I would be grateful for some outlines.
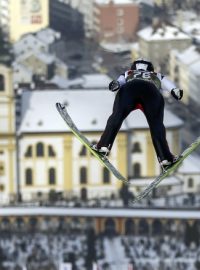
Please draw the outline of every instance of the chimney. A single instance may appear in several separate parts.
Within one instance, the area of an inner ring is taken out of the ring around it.
[[[152,36],[160,26],[160,21],[158,17],[154,17],[156,18],[153,18],[152,23]]]

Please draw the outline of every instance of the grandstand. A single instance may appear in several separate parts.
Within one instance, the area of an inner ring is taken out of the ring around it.
[[[169,270],[173,269],[182,270],[194,270],[199,269],[200,261],[200,250],[199,237],[200,217],[198,207],[191,209],[189,207],[163,208],[153,207],[148,209],[141,206],[126,208],[117,206],[107,207],[103,206],[99,207],[85,206],[84,203],[80,207],[42,206],[5,206],[0,209],[0,269],[12,270],[17,269],[27,270],[68,269],[86,270],[95,269],[126,270],[124,269],[143,270]]]

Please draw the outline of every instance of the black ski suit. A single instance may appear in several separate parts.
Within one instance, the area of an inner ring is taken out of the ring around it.
[[[97,145],[100,147],[105,146],[111,149],[116,136],[124,120],[129,114],[132,111],[136,109],[141,109],[144,113],[148,122],[153,143],[159,162],[166,159],[169,161],[173,161],[173,156],[169,149],[168,144],[166,138],[166,132],[165,127],[163,123],[164,111],[164,99],[160,91],[162,81],[165,77],[160,74],[146,71],[132,71],[132,76],[128,75],[127,78],[120,76],[118,80],[121,86],[115,98],[113,109],[113,111],[107,122],[106,128],[101,137]],[[175,87],[171,81],[165,82],[170,90]]]

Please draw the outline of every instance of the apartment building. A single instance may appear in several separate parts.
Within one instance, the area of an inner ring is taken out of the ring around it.
[[[84,18],[83,14],[79,12],[80,11],[72,7],[69,3],[69,1],[51,0],[48,2],[50,3],[49,8],[49,16],[50,24],[49,24],[51,28],[59,32],[64,36],[62,37],[69,39],[73,39],[84,38],[85,35],[84,30]]]
[[[93,37],[94,33],[94,18],[95,0],[83,0],[85,1],[79,0],[72,0],[74,1],[68,0],[64,0],[64,2],[69,3],[69,4],[72,8],[76,9],[83,15],[84,31],[86,37],[89,38]]]
[[[181,52],[176,50],[172,50],[170,54],[169,69],[170,78],[175,81],[180,88],[184,89],[184,95],[183,102],[188,103],[190,99],[194,100],[199,103],[200,94],[199,96],[199,73],[200,53],[198,47],[192,45],[185,50]]]
[[[19,40],[24,34],[36,32],[43,28],[47,27],[49,23],[49,0],[17,0],[19,1],[13,0],[0,0],[0,24],[7,35],[9,41],[13,43]]]
[[[129,0],[121,1],[123,0],[115,0],[111,1],[105,0],[96,0],[95,17],[95,24],[96,34],[99,41],[110,42],[114,42],[133,41],[136,37],[136,32],[138,28],[139,20],[139,6],[133,2]]]
[[[158,23],[152,26],[147,27],[139,31],[138,33],[139,51],[140,55],[151,60],[154,63],[155,67],[159,68],[164,65],[166,68],[168,64],[169,53],[173,49],[177,49],[178,51],[182,51],[190,46],[192,42],[192,38],[175,27],[167,25],[163,25]]]

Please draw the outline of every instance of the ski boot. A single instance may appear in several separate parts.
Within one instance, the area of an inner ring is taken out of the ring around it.
[[[95,145],[91,145],[91,148],[103,157],[106,158],[108,157],[106,156],[108,156],[110,151],[108,147],[104,146],[100,147],[99,148],[97,144],[93,144]]]
[[[173,156],[173,160],[172,161],[164,160],[161,161],[160,164],[162,171],[165,172],[178,161],[181,157],[182,156]]]

